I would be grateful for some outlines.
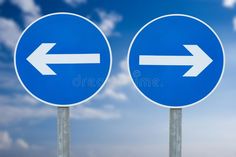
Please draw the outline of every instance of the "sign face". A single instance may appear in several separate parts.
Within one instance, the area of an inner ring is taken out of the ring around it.
[[[224,50],[221,41],[215,32],[205,23],[197,18],[186,15],[178,14],[171,14],[155,19],[144,26],[135,36],[130,46],[128,58],[129,73],[135,86],[136,86],[139,92],[149,100],[161,106],[172,108],[181,108],[193,105],[199,102],[211,94],[221,80],[224,68]]]
[[[19,79],[24,88],[34,97],[44,103],[56,106],[71,106],[79,104],[88,100],[96,94],[104,85],[110,73],[112,61],[111,49],[105,36],[99,28],[93,23],[87,19],[78,15],[69,13],[55,13],[42,17],[29,26],[23,33],[20,38],[16,47],[14,59],[16,72]]]

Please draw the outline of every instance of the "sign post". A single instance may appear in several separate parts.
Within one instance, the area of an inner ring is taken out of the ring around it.
[[[175,109],[170,109],[170,113],[169,136],[169,156],[172,157],[181,157],[182,151],[182,110],[181,108],[177,109],[177,108]]]
[[[38,100],[46,104],[58,107],[57,123],[58,129],[58,157],[70,157],[70,134],[69,115],[70,107],[86,102],[96,95],[102,88],[105,84],[109,76],[111,70],[112,60],[111,49],[107,39],[102,31],[92,22],[86,18],[72,13],[54,13],[41,17],[25,29],[18,41],[15,51],[14,60],[14,64],[17,76],[22,85],[28,93]]]
[[[129,73],[132,81],[137,90],[148,100],[162,107],[170,108],[170,116],[169,157],[181,157],[182,133],[182,108],[188,107],[197,104],[209,96],[217,87],[222,77],[225,63],[224,51],[223,46],[218,36],[211,27],[204,22],[192,16],[180,14],[173,14],[160,17],[153,20],[140,29],[133,39],[129,48],[127,63],[128,61]]]
[[[69,121],[70,111],[69,107],[58,107],[58,111],[57,116],[58,116],[57,120],[58,136],[58,157],[70,157],[70,125]]]

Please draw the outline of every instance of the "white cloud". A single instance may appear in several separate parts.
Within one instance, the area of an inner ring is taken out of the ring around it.
[[[23,139],[21,138],[16,139],[18,140],[14,140],[11,136],[7,131],[0,131],[0,150],[8,150],[12,148],[10,147],[16,146],[21,149],[26,150],[30,148],[29,144]]]
[[[223,0],[223,5],[228,8],[233,8],[236,4],[236,0]]]
[[[44,119],[48,118],[55,117],[56,113],[56,112],[49,108],[40,107],[36,108],[31,106],[40,103],[28,94],[14,94],[12,95],[0,95],[0,100],[1,104],[0,115],[2,116],[0,119],[0,124],[3,125],[9,125],[24,121],[25,120],[33,120]]]
[[[7,62],[3,62],[1,56],[0,57],[0,70],[2,73],[5,72],[10,69],[11,66],[12,68],[12,63]],[[2,80],[0,76],[0,82],[4,81],[3,80],[3,78]],[[0,89],[2,87],[1,83],[0,85]],[[3,53],[4,52],[0,52],[2,55]],[[0,42],[0,44],[1,44],[1,43]],[[5,54],[4,53],[4,55],[5,55]]]
[[[77,6],[78,5],[87,3],[87,0],[65,0],[63,1],[73,7]]]
[[[17,91],[22,91],[23,87],[20,84],[15,75],[16,74],[9,70],[8,68],[10,67],[6,67],[9,65],[5,64],[5,67],[7,69],[3,70],[5,68],[3,67],[0,67],[0,69],[3,73],[4,71],[4,75],[1,75],[0,80],[0,90],[14,91],[16,92]],[[4,64],[2,65],[3,66],[4,66]],[[11,70],[13,70],[12,68]],[[10,71],[7,71],[8,70]]]
[[[29,144],[23,139],[20,138],[15,141],[17,142],[15,142],[18,147],[25,150],[29,149],[30,145],[29,147]]]
[[[10,148],[12,144],[12,139],[7,131],[0,131],[0,150],[6,150]]]
[[[27,94],[28,95],[25,95],[19,96],[19,94],[17,98],[16,96],[16,101],[17,99],[20,100],[21,102],[25,102],[27,104],[35,105],[39,103],[40,102],[31,96]]]
[[[26,26],[28,25],[35,20],[41,16],[41,11],[40,7],[36,4],[34,0],[11,0],[12,4],[13,4],[20,8],[23,13],[24,22]]]
[[[101,21],[98,25],[104,33],[108,36],[113,36],[120,35],[119,33],[115,31],[115,30],[117,23],[121,22],[122,20],[122,16],[114,12],[108,13],[103,10],[97,10],[98,16],[100,17]]]
[[[24,20],[25,26],[28,26],[30,24],[34,21],[38,19],[41,15],[37,14],[24,14]]]
[[[41,104],[45,106],[41,106],[35,105],[39,103],[39,102],[29,95],[16,94],[14,95],[0,95],[1,108],[0,111],[1,118],[0,119],[0,125],[11,125],[20,122],[28,120],[42,120],[50,118],[56,117],[56,108],[50,108],[43,104]],[[104,105],[99,108],[95,108],[80,106],[74,110],[71,109],[71,118],[76,120],[83,119],[92,119],[105,120],[116,119],[121,117],[120,112],[110,105]],[[35,107],[31,106],[34,105]]]
[[[1,22],[0,29],[0,35],[1,33],[0,39],[0,43],[4,45],[10,49],[10,50],[14,51],[14,49],[18,39],[19,38],[22,31],[16,22],[11,19],[0,17],[0,24]],[[41,16],[41,10],[39,6],[33,1],[35,0],[11,0],[10,2],[20,8],[23,13],[23,16],[25,25],[27,25]],[[0,3],[1,5],[1,1]]]
[[[53,111],[53,109],[45,108],[38,108],[28,107],[24,104],[20,104],[17,106],[1,105],[0,116],[1,114],[0,124],[3,125],[8,125],[28,120],[34,120],[45,119],[49,118],[56,117],[56,107]],[[76,120],[85,119],[90,119],[107,120],[116,119],[121,117],[120,112],[115,109],[114,107],[110,107],[104,106],[98,109],[80,106],[75,110],[71,110],[71,118]]]
[[[24,120],[28,120],[43,119],[53,117],[57,114],[56,113],[55,111],[44,108],[34,108],[26,106],[26,104],[18,104],[18,106],[2,105],[1,103],[1,107],[0,114],[1,115],[0,124],[5,125],[7,125],[23,121]]]
[[[118,100],[122,101],[127,100],[127,98],[126,93],[122,90],[120,89],[130,84],[130,79],[127,68],[127,64],[126,59],[125,59],[120,62],[120,67],[121,71],[117,74],[113,76],[111,76],[104,91],[101,95],[99,95],[100,98],[109,97]]]
[[[71,114],[71,118],[74,119],[98,119],[105,120],[116,119],[121,117],[120,113],[113,107],[115,106],[110,105],[106,105],[98,109],[91,108],[80,106],[75,110],[72,110]]]
[[[17,42],[18,38],[19,38],[22,31],[19,27],[16,22],[11,19],[0,17],[0,24],[1,22],[0,29],[0,35],[1,33],[0,39],[0,43],[1,43],[12,50],[13,51]],[[10,2],[20,8],[20,9],[23,13],[24,22],[26,26],[41,16],[41,10],[39,6],[33,1],[35,0],[11,0]],[[0,4],[1,4],[1,0],[0,0]]]
[[[0,43],[1,43],[12,50],[13,51],[17,42],[18,39],[21,33],[21,31],[17,24],[13,21],[13,20],[1,17],[0,18],[0,24],[1,22],[0,29]]]
[[[1,104],[6,104],[11,106],[14,105],[22,104],[27,105],[35,105],[39,103],[38,101],[31,96],[27,94],[15,94],[11,95],[0,95],[0,100]]]

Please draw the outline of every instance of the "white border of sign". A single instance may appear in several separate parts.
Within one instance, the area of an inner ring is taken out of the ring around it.
[[[223,45],[219,37],[216,33],[208,24],[197,18],[196,17],[184,14],[167,14],[169,15],[164,15],[154,19],[149,22],[142,27],[136,34],[132,40],[132,41],[129,47],[127,59],[127,66],[129,75],[131,79],[132,84],[133,84],[140,94],[146,98],[146,99],[155,104],[162,107],[169,108],[184,108],[192,106],[203,101],[204,100],[213,93],[218,86],[222,79],[224,73],[225,67],[225,54]],[[133,80],[133,79],[130,72],[129,63],[130,52],[132,47],[135,40],[142,30],[146,28],[147,26],[153,22],[163,18],[170,17],[172,16],[178,16],[187,17],[198,21],[208,27],[214,34],[217,38],[221,46],[223,54],[223,66],[220,78],[214,88],[204,97],[200,100],[194,103],[188,105],[175,107],[170,106],[162,104],[159,103],[152,100],[147,96],[138,88]]]
[[[58,13],[54,13],[48,14],[39,18],[30,24],[22,33],[17,42],[14,53],[14,66],[17,77],[23,87],[30,95],[36,99],[41,102],[52,106],[61,107],[70,107],[74,106],[79,105],[88,101],[94,97],[94,96],[100,92],[100,91],[105,85],[110,75],[112,67],[112,53],[111,48],[109,42],[107,38],[101,29],[94,23],[88,19],[80,15],[74,13],[64,12],[56,12]],[[82,101],[72,104],[66,104],[68,105],[62,104],[63,105],[51,103],[46,101],[39,98],[33,94],[27,89],[19,76],[16,64],[16,53],[18,45],[21,39],[24,34],[33,24],[42,19],[50,16],[57,15],[64,15],[69,15],[78,17],[83,19],[90,23],[95,27],[97,28],[100,33],[101,33],[105,40],[108,46],[110,55],[110,64],[108,73],[105,80],[101,86],[94,94]]]

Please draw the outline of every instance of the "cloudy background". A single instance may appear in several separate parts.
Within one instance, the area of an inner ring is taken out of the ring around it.
[[[51,157],[56,156],[56,108],[45,105],[30,97],[20,85],[14,72],[13,61],[13,53],[16,42],[24,28],[40,16],[55,12],[64,11],[76,13],[87,17],[96,23],[107,35],[113,51],[114,62],[111,76],[105,88],[92,100],[82,106],[71,108],[71,119],[72,143],[71,147],[72,157],[140,157],[144,156],[153,157],[168,157],[168,126],[169,110],[155,105],[144,99],[134,88],[127,73],[126,57],[129,44],[137,31],[146,23],[159,16],[172,13],[182,13],[196,16],[211,25],[221,38],[226,51],[226,67],[223,79],[216,91],[205,101],[195,106],[183,110],[183,156],[190,157],[236,157],[236,82],[236,0],[128,0],[0,0],[0,157],[39,157],[46,156]]]

